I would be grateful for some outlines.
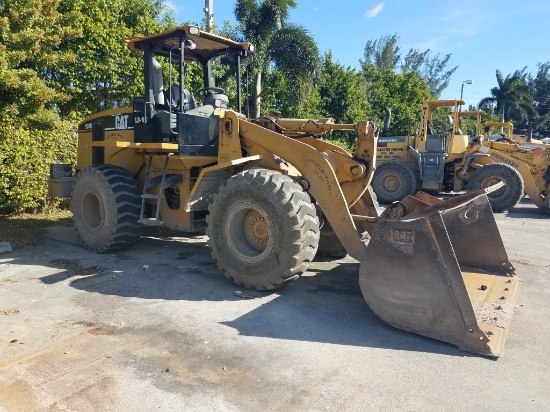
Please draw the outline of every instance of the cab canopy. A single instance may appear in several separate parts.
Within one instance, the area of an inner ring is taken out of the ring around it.
[[[241,81],[240,72],[241,58],[254,51],[254,46],[248,42],[239,42],[200,30],[199,26],[185,25],[159,33],[147,36],[133,36],[124,40],[133,51],[143,51],[144,55],[145,102],[155,102],[155,95],[162,94],[162,76],[159,63],[155,60],[154,56],[161,56],[179,61],[179,87],[181,95],[179,101],[183,102],[185,93],[184,86],[184,63],[196,61],[201,64],[203,69],[204,89],[211,89],[213,85],[210,60],[216,57],[226,55],[230,61],[236,62],[238,111],[241,112]],[[172,75],[170,75],[170,84],[172,81]],[[172,89],[171,83],[168,90]],[[183,105],[179,107],[183,110]]]
[[[202,31],[197,26],[189,25],[185,25],[159,33],[147,36],[134,36],[124,40],[133,51],[141,51],[146,49],[147,45],[152,49],[153,54],[167,57],[176,54],[175,51],[180,49],[180,40],[184,38],[185,44],[185,61],[188,62],[194,61],[205,62],[215,57],[227,54],[246,56],[248,52],[254,51],[254,46],[248,42],[239,42],[216,35],[208,32]]]

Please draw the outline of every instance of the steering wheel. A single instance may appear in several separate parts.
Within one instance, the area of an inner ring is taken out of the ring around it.
[[[214,94],[215,93],[224,94],[224,89],[223,89],[219,87],[207,87],[205,88],[200,89],[196,92],[201,92],[206,95],[206,94],[210,93]]]

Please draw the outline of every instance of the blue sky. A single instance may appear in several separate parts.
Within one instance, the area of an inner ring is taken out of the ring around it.
[[[428,48],[442,56],[452,53],[448,67],[459,66],[446,90],[442,94],[441,99],[459,98],[463,80],[473,80],[473,85],[464,84],[464,98],[466,105],[478,103],[480,99],[489,95],[491,88],[497,85],[495,74],[497,68],[505,75],[527,66],[527,72],[536,73],[537,63],[550,60],[550,0],[464,0],[460,1],[432,0],[415,1],[411,0],[362,0],[297,0],[298,7],[291,12],[290,21],[303,26],[312,34],[322,52],[332,50],[334,59],[347,66],[358,67],[367,41],[377,39],[385,35],[397,34],[400,38],[399,44],[404,55],[411,47],[423,50]],[[204,0],[168,0],[167,5],[173,12],[178,22],[190,20],[200,22],[203,16]],[[225,20],[235,21],[233,1],[214,0],[214,16],[217,25],[221,26]]]

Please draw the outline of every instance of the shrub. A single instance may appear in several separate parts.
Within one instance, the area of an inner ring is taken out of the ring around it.
[[[47,194],[50,163],[58,163],[76,164],[77,124],[69,121],[55,121],[48,130],[32,130],[27,127],[8,121],[0,124],[0,210],[4,212],[42,211],[48,204]]]

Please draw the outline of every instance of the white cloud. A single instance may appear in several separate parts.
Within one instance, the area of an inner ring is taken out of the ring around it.
[[[438,52],[440,44],[442,39],[438,38],[432,38],[424,41],[420,43],[413,45],[413,47],[419,50],[425,50],[429,49],[434,52]]]
[[[372,18],[376,16],[383,10],[384,4],[385,3],[380,3],[371,9],[366,11],[365,16],[369,18]]]
[[[172,1],[166,1],[164,4],[167,9],[172,11],[172,12],[176,13],[180,11],[180,7],[179,7]]]

